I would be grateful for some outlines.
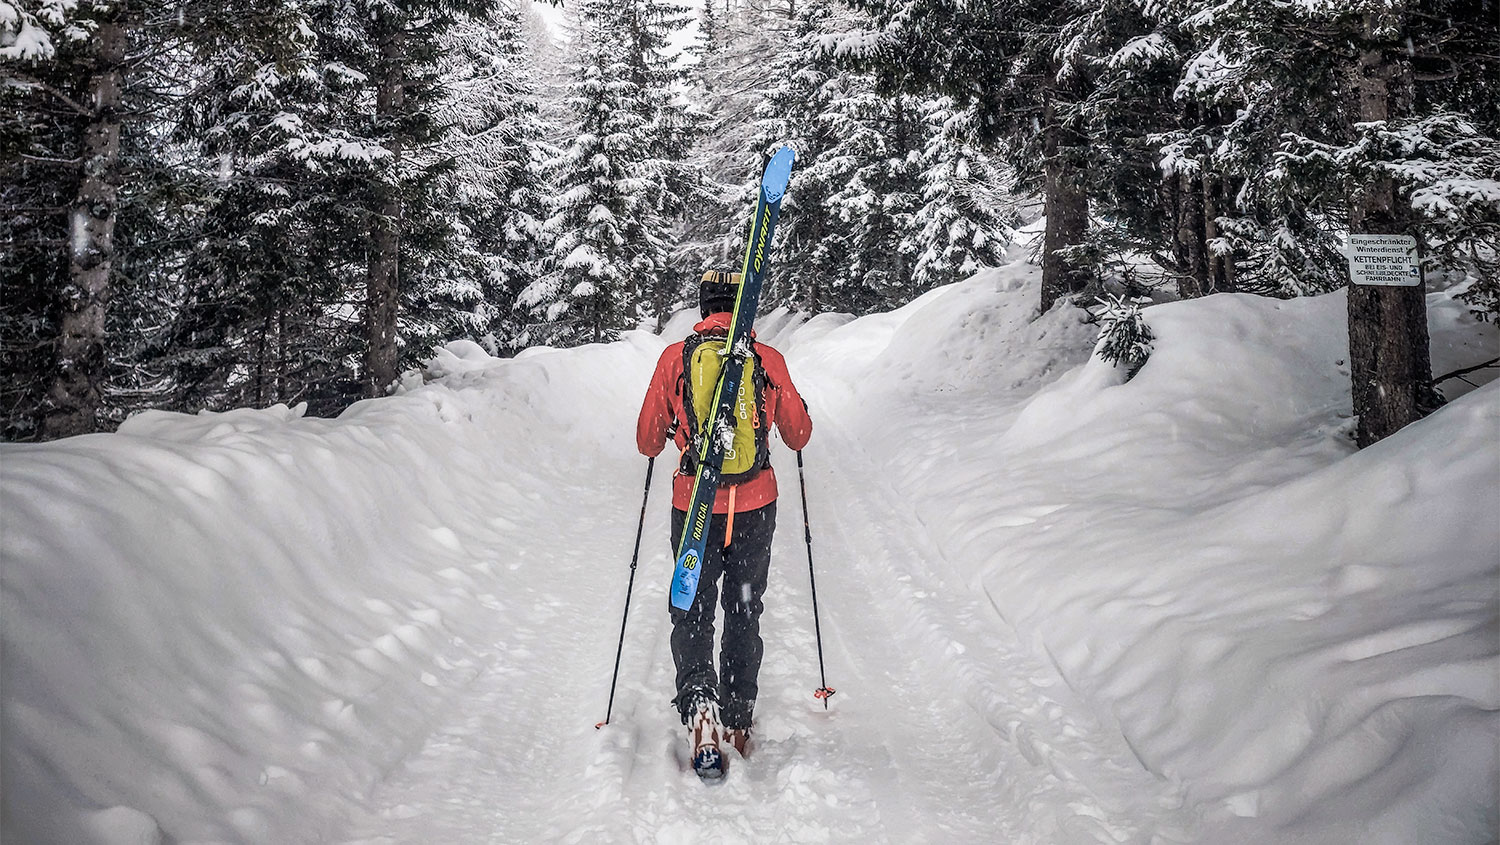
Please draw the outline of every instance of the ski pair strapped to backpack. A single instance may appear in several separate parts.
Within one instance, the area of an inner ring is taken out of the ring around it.
[[[784,146],[774,154],[763,172],[758,199],[751,223],[743,269],[730,326],[721,351],[725,358],[713,396],[711,423],[697,450],[695,479],[683,532],[678,548],[670,596],[672,606],[682,610],[691,609],[697,589],[717,492],[721,482],[725,450],[733,449],[734,419],[742,381],[753,359],[750,337],[761,289],[769,264],[770,243],[796,154],[789,146]]]

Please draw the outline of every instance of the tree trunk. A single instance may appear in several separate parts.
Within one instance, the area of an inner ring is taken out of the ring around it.
[[[654,282],[652,309],[656,319],[656,328],[659,333],[668,320],[673,296],[673,280],[676,275],[668,272],[660,272]]]
[[[271,318],[269,312],[263,319],[258,341],[254,377],[254,399],[255,407],[264,407],[266,390],[266,367],[271,328]]]
[[[1064,125],[1057,106],[1058,86],[1052,85],[1046,91],[1043,132],[1045,210],[1046,218],[1044,233],[1041,312],[1046,313],[1060,298],[1084,291],[1090,278],[1089,270],[1065,259],[1062,248],[1084,243],[1088,221],[1088,198],[1082,186],[1083,173],[1077,164],[1077,149],[1082,141],[1074,130]]]
[[[277,401],[284,401],[287,397],[287,381],[288,371],[286,306],[278,307],[277,322],[277,354],[275,370],[274,389]]]
[[[94,110],[82,127],[81,171],[75,198],[70,211],[69,282],[61,292],[60,336],[57,343],[57,373],[48,391],[49,407],[42,422],[44,438],[50,439],[96,431],[107,365],[105,349],[106,315],[111,292],[118,191],[117,185],[123,98],[123,68],[128,40],[126,9],[122,4],[111,19],[101,23],[95,35],[97,49],[84,102]]]
[[[367,270],[367,298],[366,321],[368,347],[366,361],[365,396],[372,397],[385,395],[398,376],[398,350],[396,338],[399,312],[399,264],[403,211],[398,182],[401,173],[403,142],[400,120],[405,106],[405,34],[399,20],[387,20],[381,37],[382,69],[376,92],[376,124],[387,128],[390,134],[384,145],[390,156],[384,177],[375,177],[375,207],[371,222],[371,253]]]
[[[1358,418],[1356,440],[1361,448],[1375,443],[1434,409],[1441,401],[1432,385],[1424,284],[1411,287],[1350,285],[1348,303],[1351,379],[1354,412]],[[1385,121],[1409,115],[1414,104],[1410,62],[1394,50],[1404,29],[1404,9],[1398,7],[1366,15],[1365,28],[1369,44],[1358,60],[1356,82],[1361,122]],[[1410,207],[1398,194],[1389,176],[1374,177],[1350,204],[1350,230],[1355,233],[1390,234],[1415,234]]]
[[[1206,258],[1202,181],[1200,173],[1182,172],[1177,174],[1178,192],[1176,238],[1180,296],[1185,299],[1201,297],[1208,293],[1208,270]]]
[[[1229,257],[1217,254],[1212,247],[1212,243],[1220,234],[1217,222],[1222,210],[1224,180],[1221,174],[1205,170],[1201,179],[1203,191],[1203,217],[1204,251],[1206,259],[1207,293],[1233,292],[1232,263]]]
[[[1208,154],[1201,149],[1194,160],[1192,169],[1184,169],[1175,174],[1175,198],[1174,256],[1177,264],[1179,294],[1183,299],[1198,298],[1211,292],[1209,264],[1206,191]],[[1187,100],[1181,114],[1181,126],[1190,131],[1203,129],[1201,110],[1195,101]]]

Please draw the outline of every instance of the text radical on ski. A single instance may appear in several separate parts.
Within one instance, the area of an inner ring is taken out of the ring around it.
[[[749,337],[769,259],[769,250],[782,199],[788,186],[795,153],[790,146],[784,146],[772,156],[763,173],[760,193],[751,223],[740,284],[725,347],[731,359],[721,371],[712,406],[714,425],[702,427],[709,432],[718,431],[720,422],[730,421],[743,372],[743,359],[747,350],[741,339]],[[701,445],[697,469],[682,537],[679,544],[670,594],[671,605],[682,610],[690,609],[696,595],[722,467],[725,446],[718,436],[705,436]]]

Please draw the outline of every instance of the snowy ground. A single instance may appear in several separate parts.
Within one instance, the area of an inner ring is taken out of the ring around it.
[[[194,417],[145,413],[114,435],[3,449],[3,832],[7,842],[442,842],[1483,843],[1500,834],[1500,525],[1500,386],[1477,388],[1431,418],[1360,454],[1350,446],[1342,296],[1283,302],[1230,295],[1148,309],[1157,351],[1134,381],[1088,357],[1093,330],[1062,310],[1033,321],[1035,270],[1012,264],[875,318],[763,319],[761,336],[782,348],[814,411],[815,437],[805,454],[831,708],[822,710],[793,455],[774,452],[784,498],[764,630],[768,641],[754,751],[713,788],[692,776],[669,697],[665,465],[656,469],[612,724],[601,730],[646,462],[633,452],[633,418],[660,348],[686,329],[499,362],[458,344],[434,361],[436,381],[320,421],[280,408]],[[1500,338],[1443,293],[1431,295],[1436,372],[1494,357]]]

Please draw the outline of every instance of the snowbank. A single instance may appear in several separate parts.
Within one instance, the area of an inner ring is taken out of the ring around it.
[[[489,556],[538,531],[517,525],[561,476],[586,468],[607,480],[630,467],[629,407],[647,376],[653,338],[638,336],[610,347],[546,353],[511,362],[490,359],[472,344],[455,344],[435,360],[448,379],[395,397],[360,403],[335,420],[311,419],[285,407],[193,416],[153,412],[133,417],[117,434],[82,437],[45,445],[5,447],[0,487],[3,512],[4,727],[5,839],[31,843],[150,842],[164,830],[175,841],[304,842],[326,840],[383,774],[425,740],[437,713],[506,651],[505,575],[523,563]],[[594,419],[573,412],[584,405],[599,409]]]
[[[1033,335],[1048,319],[992,337],[960,329],[923,348],[920,331],[1000,320],[1005,311],[989,287],[973,283],[943,293],[957,308],[926,307],[933,321],[912,317],[889,346],[903,362],[864,376],[868,384],[887,385],[927,374],[901,398],[875,398],[885,385],[855,397],[848,410],[873,401],[911,404],[908,415],[870,415],[856,433],[872,455],[894,455],[895,486],[909,495],[959,581],[981,588],[1000,617],[1051,659],[1068,683],[1124,734],[1144,767],[1186,784],[1188,799],[1223,812],[1208,839],[1217,842],[1489,842],[1498,830],[1494,798],[1500,779],[1500,522],[1500,387],[1490,384],[1371,449],[1352,454],[1344,295],[1285,302],[1231,294],[1153,307],[1144,312],[1158,340],[1149,362],[1129,384],[1114,367],[1092,358],[1011,411],[989,400],[997,380],[1014,385],[1046,370]],[[1437,372],[1493,357],[1499,344],[1494,328],[1476,324],[1446,293],[1431,297]],[[970,359],[987,363],[973,372],[954,364]],[[955,389],[972,408],[943,398]]]

